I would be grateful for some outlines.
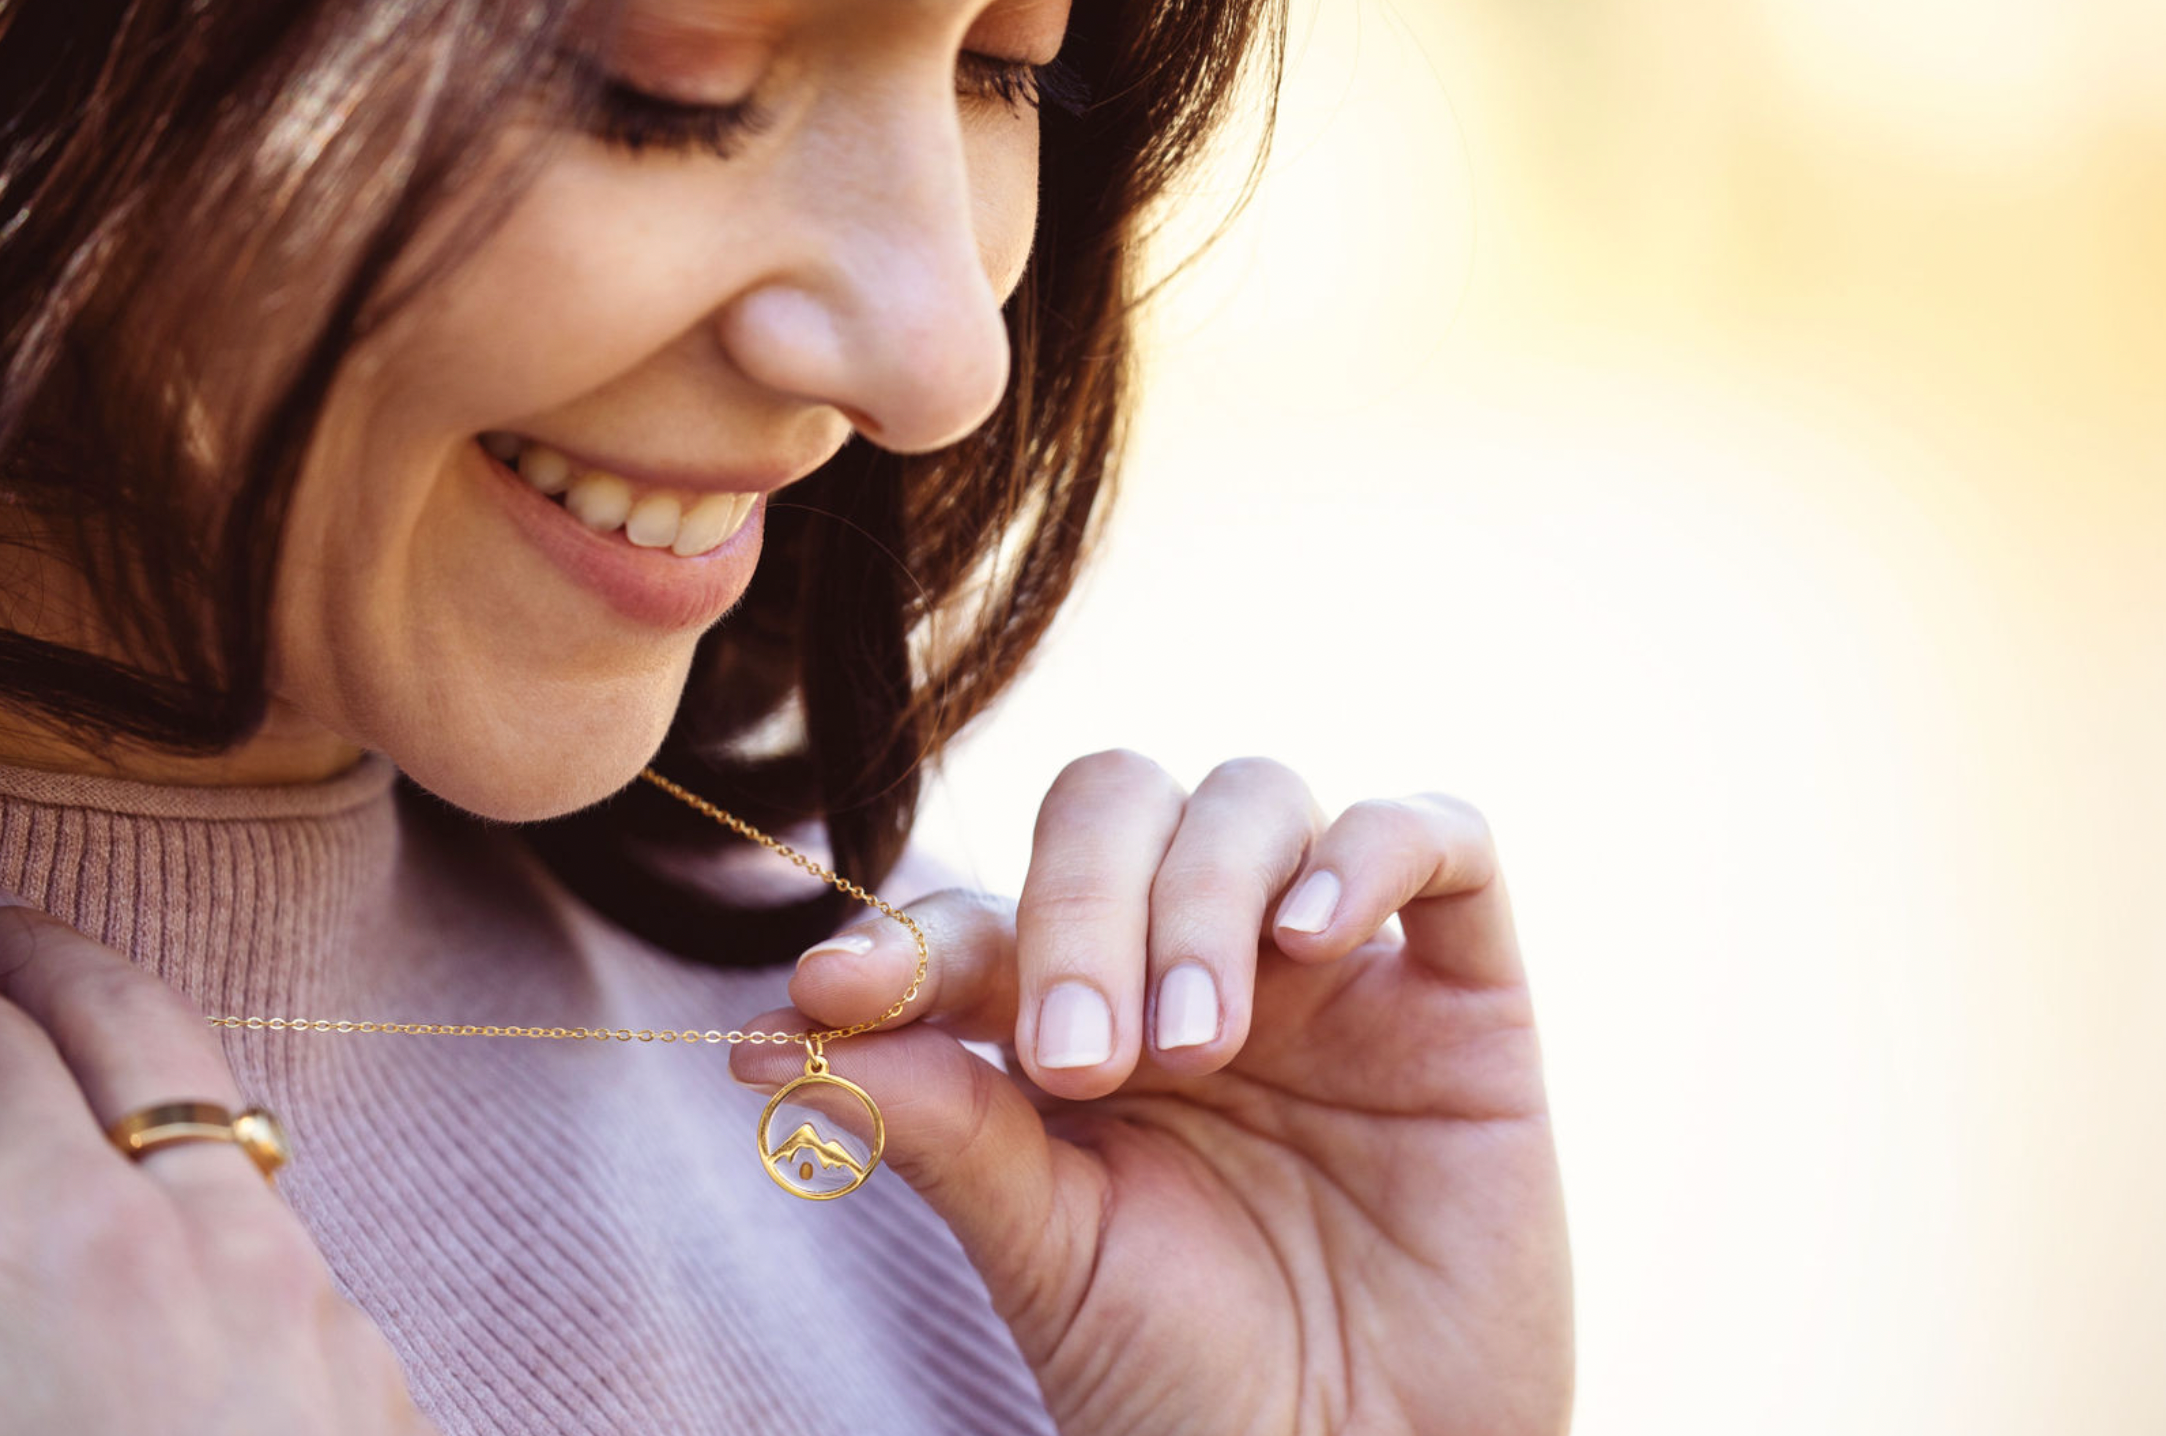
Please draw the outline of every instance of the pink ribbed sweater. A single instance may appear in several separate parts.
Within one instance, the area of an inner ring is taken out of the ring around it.
[[[399,1354],[418,1403],[449,1436],[465,1433],[1021,1433],[1053,1430],[1033,1378],[949,1230],[891,1170],[841,1202],[811,1203],[786,1195],[760,1170],[751,1134],[764,1098],[727,1078],[727,1047],[235,1031],[218,1033],[244,1093],[281,1117],[297,1151],[278,1188],[318,1242],[342,1291],[375,1319]],[[625,935],[568,894],[510,837],[454,836],[400,784],[390,759],[373,753],[346,774],[308,786],[216,789],[156,785],[0,765],[0,884],[162,976],[208,1012],[361,1019],[729,1029],[785,999],[786,970],[723,970],[691,966]]]

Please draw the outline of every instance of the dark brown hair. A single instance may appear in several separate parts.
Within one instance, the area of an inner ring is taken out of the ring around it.
[[[500,196],[393,293],[386,281],[520,99],[592,7],[577,0],[218,0],[0,0],[0,495],[82,574],[114,651],[92,653],[0,628],[0,708],[29,713],[93,753],[122,741],[183,754],[215,754],[248,739],[266,718],[269,612],[285,510],[327,392],[345,354],[469,247],[510,198]],[[763,828],[823,819],[836,867],[870,886],[890,872],[914,821],[920,768],[1016,678],[1067,594],[1102,519],[1128,402],[1139,243],[1252,74],[1267,108],[1283,46],[1283,0],[1086,0],[1076,5],[1061,59],[1088,102],[1042,109],[1041,211],[1032,258],[1006,313],[1014,359],[1008,393],[987,425],[943,453],[904,459],[857,442],[770,507],[762,561],[740,606],[704,635],[657,769]],[[648,785],[637,781],[604,803],[519,830],[566,883],[613,919],[660,946],[707,961],[771,961],[834,924],[846,900],[831,892],[790,907],[726,913],[711,891],[674,875],[737,838]],[[740,940],[719,956],[710,937],[722,921]]]

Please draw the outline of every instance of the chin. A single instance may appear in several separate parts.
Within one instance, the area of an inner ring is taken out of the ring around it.
[[[665,711],[657,722],[637,727],[620,724],[605,734],[575,736],[541,735],[529,743],[506,742],[500,733],[494,742],[446,743],[441,734],[413,744],[383,743],[380,747],[410,779],[442,800],[473,815],[498,822],[521,823],[549,820],[593,805],[633,783],[664,740],[671,715]]]

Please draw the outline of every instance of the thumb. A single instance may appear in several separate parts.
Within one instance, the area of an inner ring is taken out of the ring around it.
[[[915,998],[879,1023],[880,1032],[922,1021],[931,1021],[964,1040],[1012,1043],[1017,1026],[1018,974],[1015,951],[1015,904],[1012,899],[965,888],[950,888],[918,899],[903,908],[926,938],[926,974]],[[820,1024],[843,1028],[881,1018],[908,989],[918,965],[918,951],[910,929],[882,914],[872,912],[804,952],[789,982],[788,997],[801,1014]]]
[[[831,1073],[861,1086],[878,1106],[886,1130],[882,1162],[909,1184],[950,1227],[988,1287],[996,1311],[1016,1329],[1030,1302],[1074,1290],[1070,1274],[1088,1270],[1105,1176],[1097,1159],[1073,1144],[1052,1137],[1022,1085],[939,1028],[917,1024],[846,1038],[825,1048]],[[732,1078],[770,1094],[804,1071],[802,1047],[739,1044],[729,1056]],[[745,1024],[748,1030],[803,1030],[803,1014],[784,1007]]]

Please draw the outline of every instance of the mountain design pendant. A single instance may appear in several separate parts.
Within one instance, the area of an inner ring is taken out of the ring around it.
[[[808,1053],[805,1073],[785,1084],[769,1099],[759,1121],[756,1136],[769,1177],[793,1195],[812,1200],[828,1200],[851,1193],[868,1179],[884,1151],[884,1122],[875,1103],[861,1087],[830,1072],[827,1058],[815,1046]]]

